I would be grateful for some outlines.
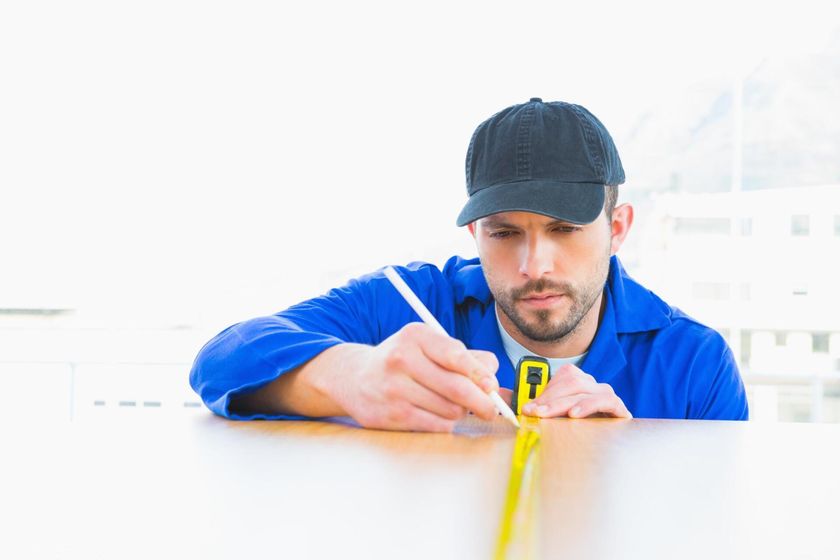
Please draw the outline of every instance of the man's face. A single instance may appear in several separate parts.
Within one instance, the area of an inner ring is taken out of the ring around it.
[[[598,314],[601,297],[608,273],[611,250],[611,225],[603,214],[592,223],[583,226],[559,221],[542,215],[525,212],[504,212],[478,220],[473,230],[486,279],[500,309],[513,325],[527,338],[541,342],[557,342],[573,332],[588,313]]]

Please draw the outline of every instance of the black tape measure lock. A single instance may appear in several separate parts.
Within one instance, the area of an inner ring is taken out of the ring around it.
[[[550,366],[548,360],[544,358],[535,356],[524,356],[519,361],[516,368],[512,400],[512,410],[518,415],[522,413],[521,408],[527,403],[541,395],[550,378]]]

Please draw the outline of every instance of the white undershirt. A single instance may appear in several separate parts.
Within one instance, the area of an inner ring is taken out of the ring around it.
[[[587,351],[580,355],[566,358],[546,358],[529,350],[512,338],[510,334],[505,329],[499,319],[498,309],[494,303],[494,309],[499,330],[501,336],[504,349],[514,368],[516,367],[522,357],[527,356],[538,356],[547,359],[550,365],[550,370],[552,375],[560,366],[570,363],[578,367],[588,353]]]

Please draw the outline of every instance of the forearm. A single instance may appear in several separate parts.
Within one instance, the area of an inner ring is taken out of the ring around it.
[[[336,401],[335,392],[338,385],[335,380],[340,379],[359,366],[371,347],[366,345],[346,343],[329,348],[299,367],[280,376],[273,381],[252,392],[237,395],[233,400],[232,407],[242,413],[287,414],[315,417],[338,416],[347,415],[347,411]]]

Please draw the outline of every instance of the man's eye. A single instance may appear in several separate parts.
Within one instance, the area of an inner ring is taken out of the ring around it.
[[[571,233],[576,232],[581,230],[582,228],[578,226],[560,226],[555,228],[554,227],[554,231],[560,233]]]
[[[508,231],[495,231],[497,232],[492,232],[488,235],[492,238],[498,239],[502,239],[507,238],[513,235],[516,232]]]

